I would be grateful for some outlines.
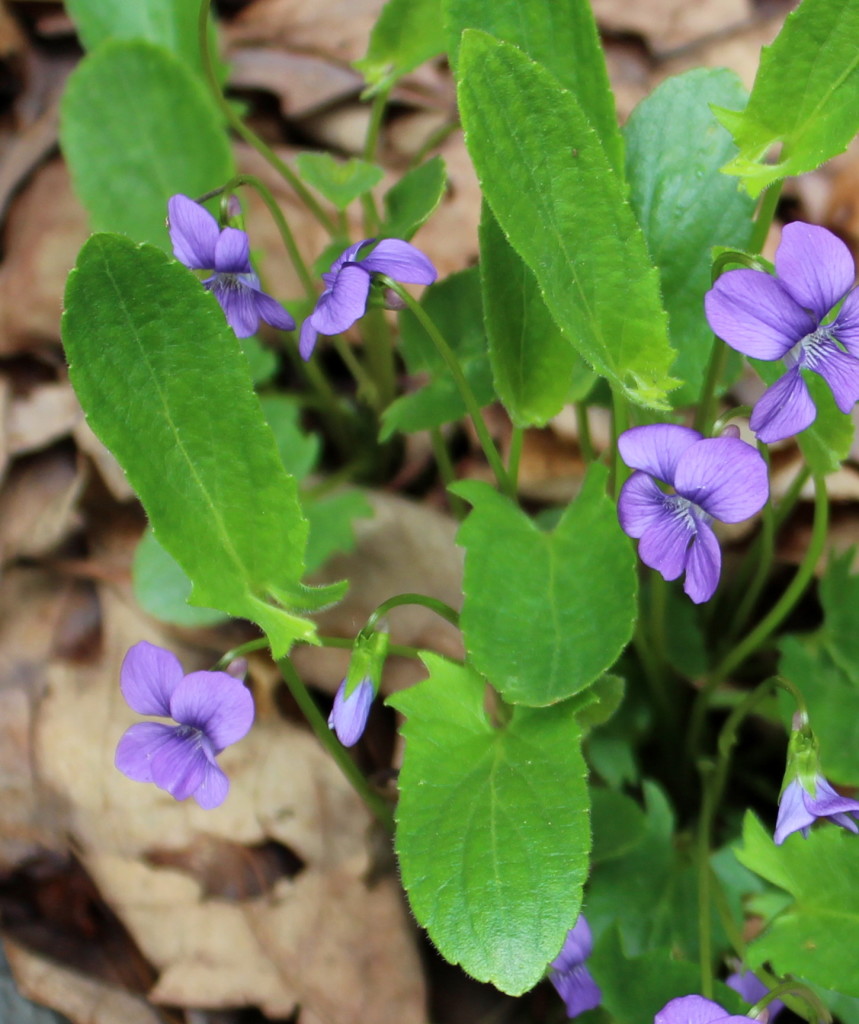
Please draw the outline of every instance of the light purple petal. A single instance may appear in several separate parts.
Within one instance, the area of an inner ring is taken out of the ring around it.
[[[341,683],[335,696],[334,703],[328,719],[329,728],[333,729],[342,745],[349,748],[356,743],[364,731],[374,695],[374,689],[369,679],[364,677],[348,697],[344,699],[346,680]]]
[[[817,327],[817,321],[795,302],[775,278],[762,271],[744,268],[730,271],[718,278],[714,286],[705,296],[705,310],[707,319],[714,333],[737,351],[762,360],[774,360],[783,357],[791,347]]]
[[[599,987],[584,964],[579,964],[566,971],[550,974],[550,980],[561,998],[565,1003],[567,1016],[571,1019],[600,1005],[602,995]]]
[[[309,318],[302,323],[299,339],[299,352],[302,358],[306,361],[311,357],[318,338],[318,333],[311,323]]]
[[[296,325],[294,319],[277,301],[267,294],[261,291],[254,291],[254,300],[258,316],[271,326],[281,330],[294,330]]]
[[[803,363],[824,378],[832,390],[836,403],[843,413],[849,413],[859,398],[859,360],[841,350],[834,342],[827,341],[816,343],[808,352]]]
[[[375,242],[375,238],[369,238],[354,244],[345,249],[330,266],[328,274],[322,277],[329,277],[333,280],[337,275],[345,264],[355,262],[361,249]]]
[[[798,779],[794,779],[785,789],[780,799],[774,838],[775,845],[781,845],[789,835],[797,831],[808,829],[815,819],[815,815],[806,807],[805,798],[807,794],[801,785]]]
[[[384,274],[398,282],[430,285],[437,279],[437,273],[432,263],[426,255],[410,244],[399,239],[382,239],[369,256],[361,260],[360,264],[365,270]]]
[[[717,539],[710,526],[698,520],[697,525],[698,529],[688,553],[684,591],[694,603],[699,604],[706,602],[713,596],[719,581],[721,569],[721,550]]]
[[[203,270],[215,268],[215,251],[220,233],[217,223],[210,213],[185,195],[176,194],[168,202],[168,225],[175,258],[191,269]]]
[[[176,727],[154,722],[147,722],[134,724],[125,732],[118,743],[115,758],[115,765],[117,769],[133,780],[143,782],[153,782],[151,766],[153,757],[163,745],[171,739],[176,732]]]
[[[846,298],[836,318],[828,327],[837,339],[847,350],[853,356],[859,358],[859,289],[854,289]]]
[[[205,738],[189,730],[184,731],[177,728],[173,730],[173,734],[154,755],[151,762],[152,780],[157,785],[171,794],[176,800],[183,800],[194,793],[205,778],[207,766],[210,760],[203,748]]]
[[[741,440],[729,437],[706,438],[691,446],[684,452],[677,465],[674,483],[677,492],[692,501],[718,520],[728,523],[738,523],[757,513],[765,504],[769,495],[767,464],[755,448]]]
[[[805,807],[812,813],[819,817],[827,817],[839,814],[859,812],[859,801],[840,795],[822,776],[818,775],[815,781],[816,792],[814,798],[803,790]]]
[[[664,514],[667,496],[657,485],[651,476],[641,471],[636,471],[625,482],[621,490],[618,501],[618,518],[623,531],[632,538],[640,538],[655,521]]]
[[[716,1003],[699,995],[690,995],[673,999],[654,1015],[654,1024],[710,1024],[717,1021],[725,1022],[746,1021],[750,1018],[729,1016],[726,1010]]]
[[[816,419],[816,409],[798,366],[794,366],[765,391],[754,407],[750,419],[750,426],[761,442],[769,444],[792,436],[807,428]]]
[[[551,962],[550,967],[559,972],[567,971],[577,965],[582,963],[591,955],[593,946],[591,931],[584,915],[580,915],[573,928],[568,931],[563,946],[557,957]]]
[[[188,674],[176,689],[171,700],[171,715],[180,724],[191,726],[205,733],[216,753],[243,738],[251,727],[254,716],[253,700],[249,691],[242,682],[224,672],[199,671]]]
[[[216,763],[208,762],[206,768],[203,780],[193,794],[195,801],[204,809],[209,810],[221,805],[227,797],[230,786],[229,780],[226,775]]]
[[[324,335],[333,335],[342,332],[364,315],[371,281],[369,274],[358,264],[348,264],[341,269],[331,287],[320,296],[315,309],[309,318],[315,330]]]
[[[216,275],[205,283],[213,291],[221,306],[228,322],[238,338],[250,337],[256,332],[259,322],[254,289],[242,283],[232,275]]]
[[[695,534],[695,527],[692,523],[692,517],[667,505],[660,516],[652,523],[639,541],[638,554],[644,563],[659,572],[668,581],[678,578],[686,567],[689,545]]]
[[[215,248],[215,259],[214,268],[217,273],[226,273],[239,274],[251,272],[249,239],[245,232],[236,228],[226,227],[221,232]]]
[[[130,648],[123,661],[120,673],[120,684],[123,695],[130,707],[140,714],[170,717],[170,698],[183,677],[182,667],[175,655],[168,651],[145,641],[141,641]]]
[[[726,980],[726,984],[741,995],[744,1000],[751,1004],[756,1003],[769,993],[769,989],[752,971],[743,971],[731,974]],[[767,1022],[772,1021],[784,1008],[785,1004],[780,1000],[774,999],[766,1005],[763,1015],[757,1019]]]
[[[817,320],[821,320],[844,296],[854,284],[855,270],[850,250],[844,242],[831,232],[822,227],[801,222],[793,222],[783,228],[781,240],[775,256],[776,272],[784,287],[800,306],[813,311]]]
[[[632,428],[622,433],[618,440],[619,451],[624,461],[630,468],[641,470],[673,486],[677,463],[682,455],[689,447],[702,439],[702,435],[693,429],[673,424],[656,424]]]

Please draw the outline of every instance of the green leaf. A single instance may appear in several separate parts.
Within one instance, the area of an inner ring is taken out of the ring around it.
[[[271,602],[273,598],[291,608],[308,608],[334,596],[335,591],[312,593],[300,584],[307,533],[294,479],[285,472],[251,384],[247,361],[214,296],[202,288],[193,274],[155,248],[116,235],[95,235],[85,244],[67,285],[63,331],[72,382],[93,430],[118,458],[146,509],[158,540],[193,580],[192,603],[255,621],[268,635],[275,657],[283,656],[295,639],[313,640],[314,624]]]
[[[678,354],[672,370],[685,384],[670,396],[675,406],[693,403],[700,393],[713,345],[713,334],[706,321],[703,308],[704,293],[711,287],[711,250],[716,244],[743,250],[750,242],[754,202],[736,189],[734,182],[719,172],[722,164],[737,151],[729,135],[717,122],[708,104],[741,105],[746,93],[735,74],[725,69],[697,69],[665,81],[635,108],[625,128],[627,177],[630,185],[630,200],[644,234],[650,253],[660,273],[663,300],[668,314],[671,341]]]
[[[123,232],[138,241],[148,241],[171,250],[166,226],[167,200],[176,192],[195,197],[222,184],[235,173],[229,141],[210,98],[192,72],[173,54],[146,41],[109,41],[87,56],[70,76],[61,105],[61,142],[76,192],[89,213],[93,229]]]
[[[157,540],[151,528],[147,528],[136,548],[132,568],[133,587],[135,598],[145,612],[160,620],[184,627],[203,627],[217,625],[229,619],[224,613],[213,609],[197,607],[188,604],[192,583],[182,568]]]
[[[790,973],[847,996],[859,996],[859,976],[856,971],[856,950],[859,946],[859,890],[856,883],[857,839],[846,830],[827,824],[813,828],[807,840],[798,834],[791,835],[782,846],[775,846],[771,836],[751,812],[747,812],[744,822],[743,845],[736,852],[741,863],[793,896],[793,901],[747,949],[749,967],[756,967],[769,960],[775,973],[782,975]]]
[[[591,466],[580,493],[552,532],[541,531],[514,503],[479,481],[457,482],[450,490],[471,502],[474,508],[459,530],[458,542],[466,548],[463,606],[460,621],[466,648],[476,668],[487,676],[508,702],[537,706],[551,705],[585,689],[613,664],[632,634],[636,613],[637,578],[634,552],[618,523],[616,509],[605,493],[607,470],[601,465]]]
[[[859,53],[855,45],[859,32],[859,6],[844,0],[805,0],[786,20],[774,44],[764,47],[752,92],[745,110],[715,110],[716,116],[733,135],[740,153],[724,167],[725,173],[740,176],[745,189],[754,197],[778,179],[810,171],[844,150],[859,128]],[[775,163],[764,163],[770,148],[780,143],[782,149]]]
[[[312,186],[339,210],[343,210],[358,197],[370,191],[385,175],[381,167],[356,158],[345,160],[337,160],[329,153],[303,152],[296,157],[296,165],[299,173],[306,183]]]
[[[819,595],[824,611],[824,642],[828,652],[855,685],[859,686],[859,575],[852,572],[856,551],[855,546],[839,556],[833,554],[819,587]]]
[[[364,494],[356,490],[346,490],[322,499],[304,503],[304,513],[308,521],[310,530],[306,554],[307,572],[311,573],[322,567],[335,553],[348,552],[355,547],[354,520],[361,518],[371,518],[374,514],[374,509]]]
[[[584,692],[590,697],[588,704],[575,714],[584,733],[593,728],[603,724],[613,717],[618,710],[622,703],[625,692],[625,680],[618,675],[606,673]]]
[[[264,417],[274,435],[281,461],[286,471],[300,481],[314,469],[319,458],[321,445],[319,436],[305,433],[300,424],[301,407],[295,399],[281,394],[260,396],[260,404]]]
[[[464,401],[443,360],[422,326],[409,310],[400,313],[400,327],[402,351],[411,374],[430,373],[429,383],[412,393],[398,397],[383,413],[380,437],[385,440],[398,430],[407,433],[422,429],[430,429],[462,418],[466,412]],[[481,405],[489,404],[495,397],[487,353],[481,303],[479,274],[476,268],[470,268],[426,289],[420,302],[454,351],[466,378]]]
[[[423,225],[441,202],[447,186],[447,177],[444,161],[439,155],[407,172],[384,196],[385,219],[384,232],[386,236],[409,241],[419,227]]]
[[[546,307],[534,275],[510,245],[485,202],[480,227],[480,268],[483,291],[483,304],[490,359],[496,390],[516,426],[543,425],[569,401],[584,396],[593,384],[595,376],[562,333]]]
[[[596,864],[625,854],[645,840],[647,832],[647,820],[639,805],[630,797],[610,789],[599,787],[591,787],[593,844],[592,863]]]
[[[471,29],[464,34],[460,55],[459,103],[469,151],[488,202],[510,243],[533,272],[552,316],[586,361],[637,403],[665,409],[667,392],[676,384],[667,374],[674,355],[667,337],[667,318],[660,299],[658,277],[625,194],[625,185],[613,170],[600,140],[575,97],[560,86],[554,76],[514,47]]]
[[[403,880],[413,911],[444,957],[482,981],[490,981],[507,993],[518,994],[534,986],[560,949],[579,912],[582,886],[587,875],[590,840],[585,766],[580,753],[578,728],[570,708],[564,705],[547,712],[518,707],[501,727],[489,721],[484,706],[485,682],[472,668],[448,662],[437,655],[423,654],[431,678],[387,700],[408,718],[403,730],[406,746],[399,782],[396,846]]]
[[[598,32],[590,4],[582,0],[560,3],[555,0],[492,0],[443,0],[449,37],[450,64],[458,71],[460,45],[463,30],[476,29],[515,46],[552,73],[560,84],[574,95],[586,119],[598,134],[615,173],[623,174],[623,145],[619,130],[615,105]]]
[[[363,58],[353,63],[354,67],[365,76],[369,87],[364,94],[366,98],[391,87],[395,81],[426,61],[444,52],[446,40],[443,26],[440,0],[388,0],[372,30],[368,50]]]
[[[257,387],[270,381],[277,369],[277,358],[272,349],[263,345],[256,336],[240,339],[240,344],[248,362],[253,383]]]

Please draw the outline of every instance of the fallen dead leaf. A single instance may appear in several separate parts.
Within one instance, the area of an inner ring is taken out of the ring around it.
[[[235,47],[230,54],[230,84],[232,88],[264,90],[278,96],[282,115],[290,120],[305,117],[358,93],[363,84],[362,76],[353,70],[312,55],[258,47]]]
[[[748,20],[752,12],[749,0],[699,0],[691,4],[686,0],[650,0],[646,3],[631,4],[625,0],[593,0],[592,4],[595,17],[600,28],[609,32],[640,35],[647,40],[654,53],[664,52],[716,33],[722,32]]]
[[[74,439],[79,449],[92,460],[103,482],[116,500],[125,502],[136,494],[128,481],[125,473],[113,455],[94,434],[85,419],[80,417],[73,432]]]
[[[72,433],[84,416],[70,383],[64,381],[40,385],[32,389],[28,394],[14,397],[7,418],[7,442],[10,454],[17,455],[41,449],[53,442]]]

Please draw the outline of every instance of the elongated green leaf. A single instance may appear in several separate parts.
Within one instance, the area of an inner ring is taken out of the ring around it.
[[[711,250],[716,244],[743,250],[750,241],[754,201],[737,190],[733,181],[720,173],[721,166],[737,151],[729,135],[716,121],[708,104],[742,105],[746,94],[736,76],[726,69],[698,69],[665,81],[635,108],[625,128],[627,178],[630,185],[630,200],[661,278],[663,300],[668,311],[671,342],[679,354],[672,370],[685,384],[671,395],[674,405],[690,404],[698,398],[713,346],[713,335],[702,312],[704,295],[711,285]]]
[[[807,172],[844,150],[859,129],[859,51],[855,45],[859,34],[859,6],[849,0],[805,0],[789,15],[773,45],[763,48],[760,65],[748,104],[743,111],[720,109],[715,114],[734,137],[740,153],[724,167],[725,173],[740,176],[744,187],[754,198],[769,185],[782,178]],[[776,163],[764,163],[770,147],[781,143],[781,150]]]
[[[612,665],[631,636],[636,614],[637,581],[634,552],[620,529],[614,504],[605,496],[606,468],[595,464],[589,471],[580,493],[552,532],[541,531],[523,512],[489,486],[475,481],[461,482],[450,488],[473,504],[473,510],[460,529],[458,541],[466,547],[463,606],[460,621],[467,650],[476,668],[488,677],[508,702],[539,706],[555,703],[583,690]]]
[[[483,290],[483,304],[490,359],[496,390],[516,426],[543,425],[562,408],[565,403],[583,397],[594,383],[595,376],[561,332],[545,305],[534,275],[511,246],[485,202],[480,227],[480,267]]]
[[[229,143],[212,103],[198,79],[170,52],[145,41],[108,41],[84,59],[70,77],[61,106],[61,142],[77,194],[88,211],[94,229],[123,232],[138,241],[148,241],[170,249],[166,225],[167,199],[178,191],[194,197],[220,185],[235,173]]]
[[[344,161],[336,160],[330,153],[316,153],[306,152],[298,155],[296,163],[300,175],[310,185],[318,191],[339,210],[344,210],[354,200],[374,187],[382,179],[384,172],[381,167],[355,158]]]
[[[425,222],[440,203],[447,185],[447,179],[444,161],[439,155],[406,173],[384,196],[385,217],[384,232],[387,236],[409,241],[417,229]]]
[[[814,829],[806,841],[799,833],[789,837],[782,846],[776,847],[771,836],[751,812],[747,812],[744,823],[742,847],[736,850],[738,861],[793,896],[793,901],[746,950],[750,968],[769,961],[777,975],[793,974],[848,996],[859,996],[859,975],[856,970],[856,951],[859,947],[859,888],[856,883],[857,848],[856,837],[835,825],[823,825]]]
[[[367,53],[362,59],[354,62],[355,68],[364,75],[370,87],[364,95],[372,95],[380,90],[389,88],[396,80],[427,60],[442,53],[446,42],[442,21],[440,0],[388,0],[373,28]]]
[[[533,272],[552,316],[591,367],[621,387],[634,402],[660,408],[667,406],[665,396],[675,383],[667,374],[674,355],[668,343],[666,315],[661,303],[658,278],[619,177],[615,174],[599,139],[575,97],[560,86],[554,76],[514,47],[471,29],[464,34],[460,55],[459,101],[469,151],[492,211],[512,245]]]
[[[462,32],[467,29],[478,29],[496,38],[514,45],[553,74],[561,85],[575,96],[588,122],[597,132],[612,166],[618,174],[623,174],[623,146],[618,126],[613,93],[611,89],[595,20],[588,0],[526,0],[491,0],[443,0],[449,36],[448,47],[452,66],[457,69]]]
[[[267,632],[275,656],[281,656],[296,638],[313,639],[314,625],[273,602],[298,610],[334,598],[335,592],[313,594],[300,585],[307,532],[293,477],[287,476],[253,390],[246,360],[213,295],[201,288],[194,275],[152,246],[139,246],[119,235],[95,235],[84,245],[67,287],[63,334],[73,384],[93,430],[118,458],[145,507],[159,541],[193,580],[192,603],[255,621]]]
[[[497,727],[488,719],[484,706],[485,681],[471,669],[425,653],[430,679],[387,699],[408,718],[403,730],[406,746],[400,777],[396,843],[403,879],[413,911],[443,955],[482,981],[490,981],[507,993],[518,994],[534,986],[558,951],[579,910],[590,842],[585,770],[573,708],[568,705],[540,712],[518,707],[510,720]]]

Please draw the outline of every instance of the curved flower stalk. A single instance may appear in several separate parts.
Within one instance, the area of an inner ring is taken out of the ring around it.
[[[348,247],[322,276],[326,286],[310,316],[302,324],[299,342],[300,355],[306,360],[310,358],[319,334],[332,335],[343,332],[364,315],[373,274],[383,274],[398,282],[427,285],[436,281],[437,273],[429,258],[412,245],[399,239],[382,239],[365,258],[358,259],[360,252],[376,241],[370,238]]]
[[[795,435],[814,423],[817,411],[801,371],[811,370],[825,379],[841,412],[849,413],[859,398],[859,296],[854,288],[855,268],[849,249],[840,239],[822,227],[797,222],[786,225],[775,257],[776,277],[755,269],[734,269],[722,275],[705,297],[706,316],[713,331],[731,347],[748,356],[765,361],[783,360],[788,371],[766,390],[753,409],[749,425],[763,443],[770,443]],[[834,319],[828,317],[843,299],[843,304]]]
[[[231,327],[239,338],[249,337],[258,330],[260,319],[281,330],[294,330],[295,322],[279,303],[261,289],[260,282],[251,265],[248,235],[244,231],[229,227],[221,228],[209,212],[185,195],[177,194],[168,201],[168,227],[176,259],[192,270],[214,270],[213,274],[201,283],[215,294]]]
[[[549,978],[565,1005],[568,1017],[572,1019],[582,1013],[600,1005],[602,992],[586,966],[586,959],[591,955],[593,946],[591,932],[584,915],[580,915],[575,925],[568,933],[561,951],[551,964]]]
[[[753,447],[735,437],[704,438],[695,430],[678,425],[658,424],[627,429],[617,440],[624,463],[636,470],[624,484],[617,503],[621,527],[629,536],[639,540],[638,555],[646,565],[660,572],[665,580],[675,580],[685,572],[684,592],[697,604],[710,600],[718,584],[721,568],[721,551],[710,522],[738,523],[759,512],[767,500],[769,491],[765,461]],[[672,494],[660,488],[658,480],[674,489]]]
[[[750,1004],[755,1004],[770,992],[769,988],[751,971],[743,970],[732,974],[724,982]],[[763,1024],[773,1021],[786,1005],[780,999],[772,999],[757,1016],[757,1020]]]
[[[131,708],[141,714],[172,718],[177,725],[149,722],[132,725],[120,739],[115,756],[115,766],[132,780],[154,783],[180,801],[192,795],[202,808],[211,809],[223,803],[229,791],[229,780],[216,762],[216,756],[229,745],[242,739],[250,729],[254,715],[253,701],[250,693],[240,680],[225,672],[197,671],[184,676],[179,660],[170,652],[144,641],[133,646],[126,655],[121,670],[120,683],[123,695]]]

